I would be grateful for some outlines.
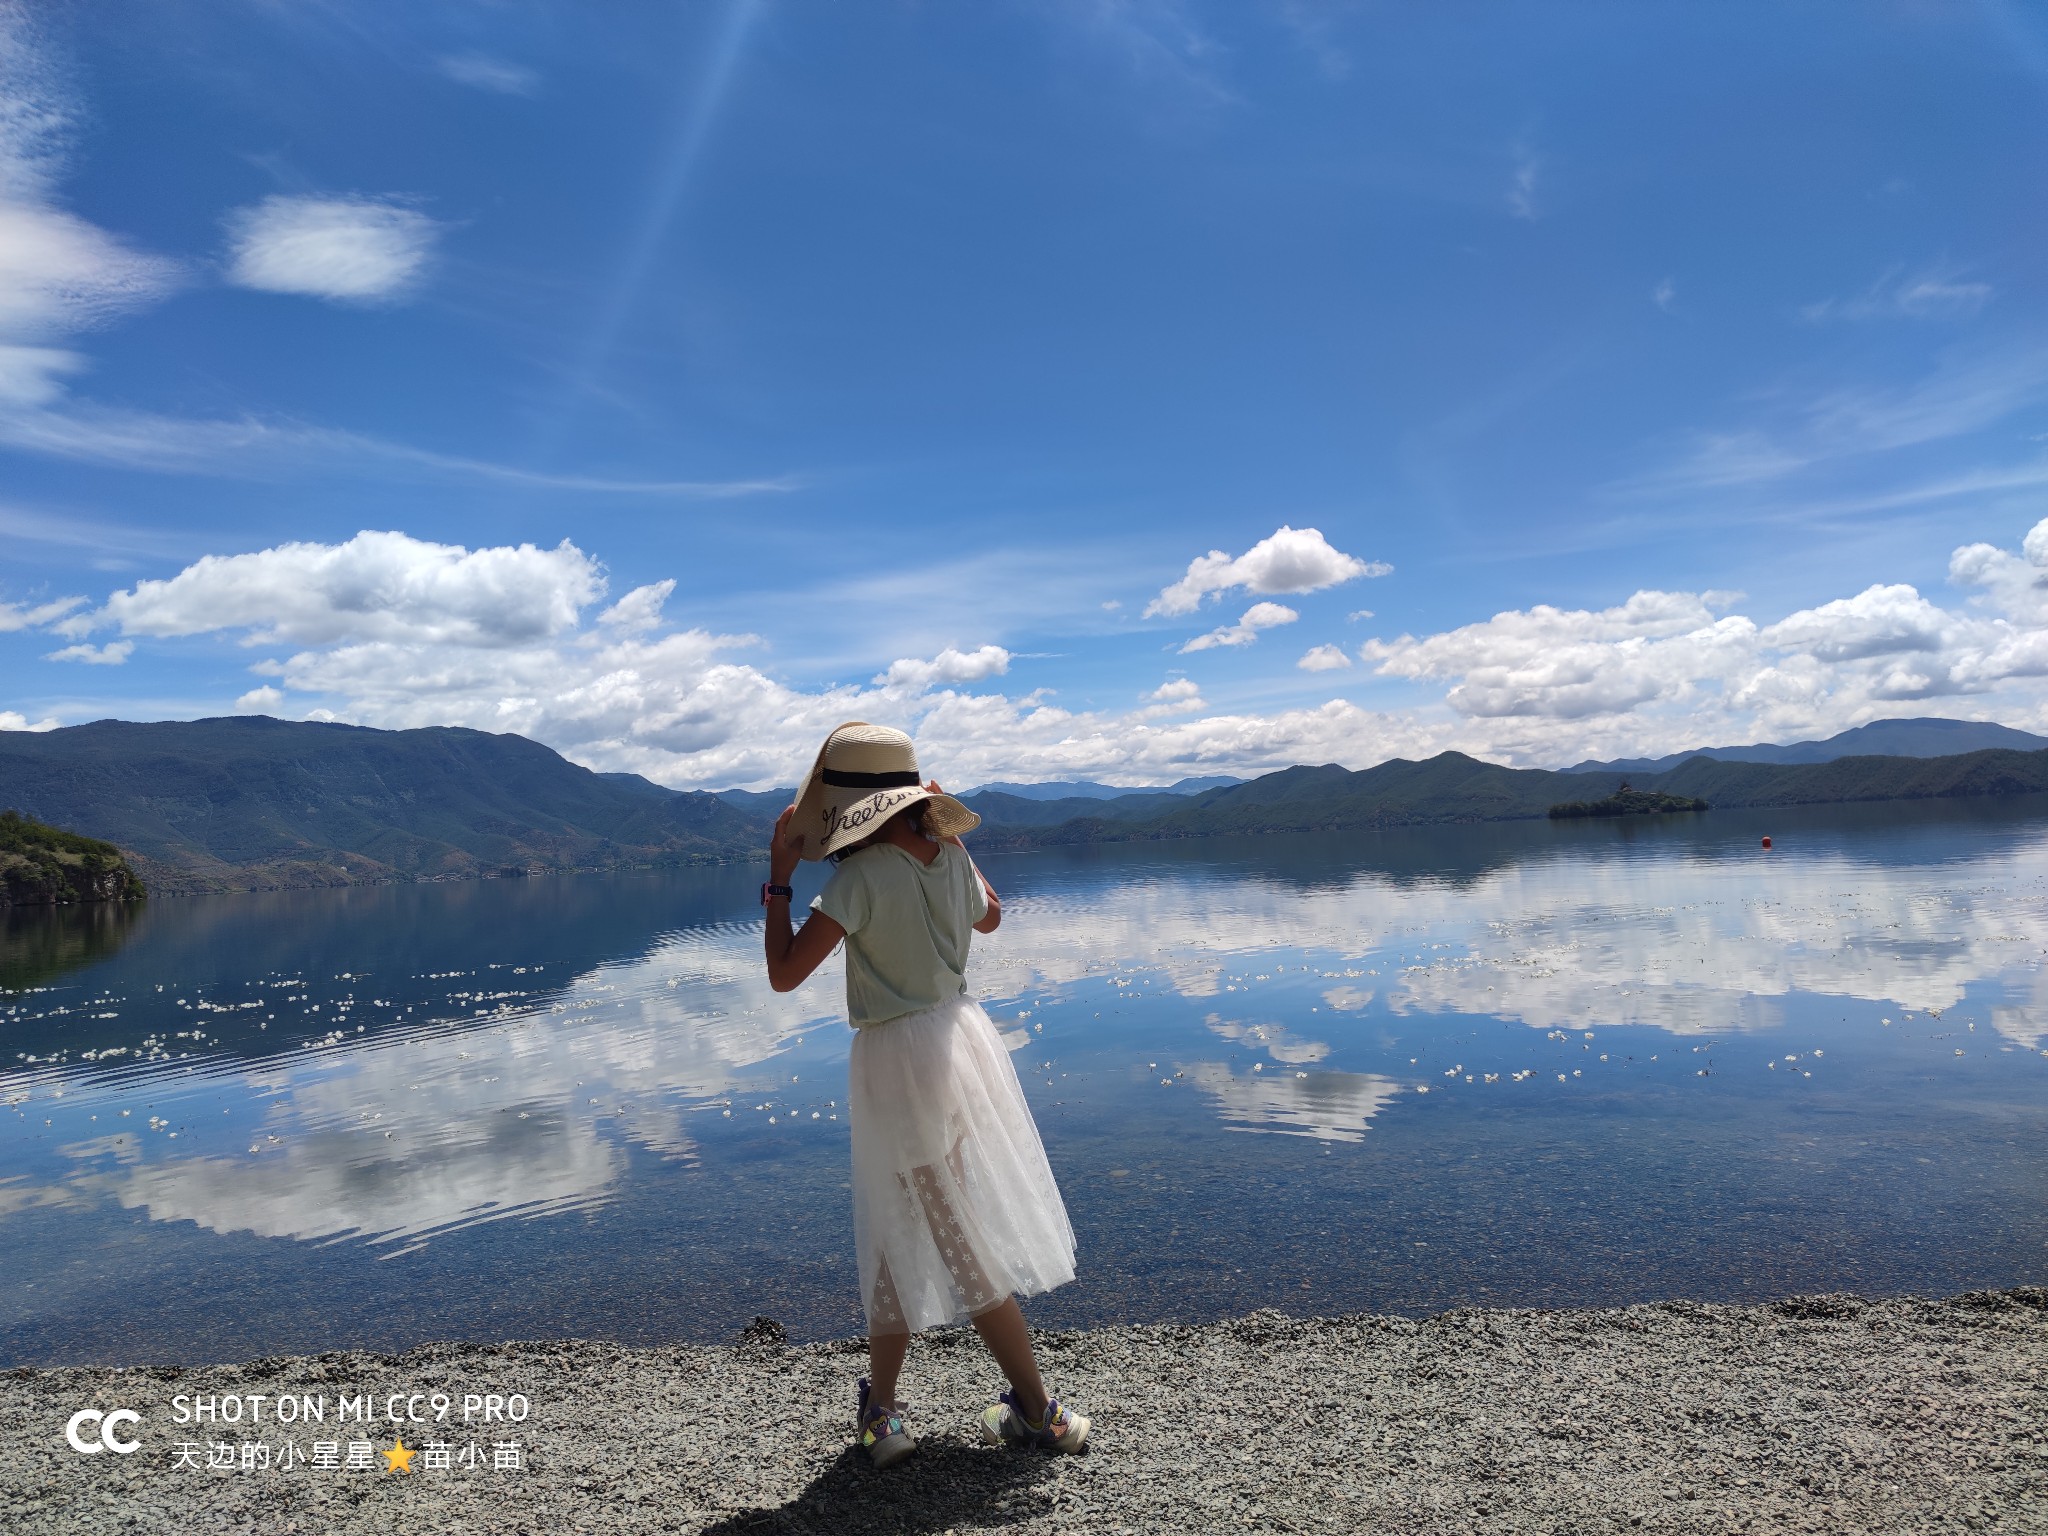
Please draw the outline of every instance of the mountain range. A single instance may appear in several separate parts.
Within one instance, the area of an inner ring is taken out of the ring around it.
[[[1618,790],[1617,774],[1507,768],[1448,751],[1421,762],[1396,759],[1359,772],[1334,765],[1292,768],[1196,797],[1160,814],[1081,817],[1054,825],[988,824],[976,834],[978,845],[1001,849],[1247,833],[1339,831],[1541,817],[1555,804],[1604,800]],[[1940,758],[1855,757],[1814,764],[1763,764],[1694,757],[1661,774],[1629,774],[1631,788],[1729,808],[2018,794],[2048,790],[2048,751],[2025,753],[1994,749]]]
[[[1089,781],[1054,781],[1032,784],[994,783],[959,793],[959,798],[987,821],[1011,825],[1048,825],[1091,814],[1108,814],[1120,818],[1173,806],[1186,797],[1246,782],[1231,775],[1184,779],[1164,787],[1116,786]],[[761,791],[725,790],[710,793],[746,814],[772,820],[797,797],[796,786]],[[638,793],[662,796],[680,793],[633,774],[613,772],[598,775]],[[1111,808],[1101,803],[1115,801]]]
[[[1881,720],[1847,730],[1828,738],[1785,745],[1762,743],[1742,746],[1700,748],[1661,757],[1580,762],[1566,772],[1661,772],[1697,756],[1775,764],[1820,763],[1851,756],[1941,757],[1995,748],[2023,751],[2048,750],[2048,738],[1994,723],[1931,718]]]
[[[455,728],[385,731],[347,725],[241,716],[182,722],[131,723],[111,720],[39,733],[0,732],[0,807],[119,846],[152,893],[274,888],[723,859],[761,844],[761,821],[709,794],[634,789],[576,765],[528,738]]]
[[[1114,799],[1136,794],[1162,794],[1189,795],[1246,782],[1229,774],[1185,778],[1166,786],[1117,786],[1091,781],[1054,781],[1028,784],[993,781],[964,794],[998,793],[1021,799],[1045,800],[1068,799]]]
[[[118,847],[155,895],[759,859],[773,819],[794,791],[677,792],[632,774],[595,773],[526,738],[449,727],[399,731],[243,716],[183,722],[103,722],[40,733],[0,732],[0,807]],[[961,797],[984,817],[973,844],[994,851],[1064,844],[1289,831],[1327,831],[1543,817],[1553,804],[1609,800],[1625,775],[1634,790],[1724,806],[1775,806],[1889,799],[2004,795],[2048,790],[2048,751],[1994,747],[1949,754],[1835,755],[1821,761],[1764,762],[1690,753],[1665,768],[1512,769],[1450,751],[1420,762],[1397,759],[1357,772],[1337,765],[1303,766],[1205,788],[1122,789],[1098,784],[986,787]],[[1908,744],[1975,741],[1968,721],[1879,722]],[[1853,733],[1788,750],[1886,738]]]

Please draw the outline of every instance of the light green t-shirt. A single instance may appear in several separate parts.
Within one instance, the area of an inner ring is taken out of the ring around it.
[[[935,1005],[963,991],[973,924],[985,915],[988,903],[979,878],[963,849],[943,842],[929,866],[907,851],[886,843],[863,849],[839,863],[813,906],[846,929],[846,976],[848,1015],[855,1028],[879,1023]]]

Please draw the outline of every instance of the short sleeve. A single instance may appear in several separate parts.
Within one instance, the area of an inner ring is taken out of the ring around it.
[[[812,900],[811,907],[839,924],[847,934],[857,933],[868,921],[872,912],[871,892],[861,873],[861,860],[850,860],[837,866],[821,893]]]
[[[959,850],[966,867],[965,877],[968,888],[967,901],[968,916],[970,925],[979,921],[986,916],[988,905],[985,888],[971,858],[963,850]]]

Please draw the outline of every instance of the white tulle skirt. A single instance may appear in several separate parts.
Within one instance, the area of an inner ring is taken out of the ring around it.
[[[965,996],[855,1032],[849,1064],[855,1230],[863,1299],[871,1333],[902,1333],[966,1320],[1016,1295],[1034,1295],[1074,1278],[1075,1242],[1066,1212],[1008,1052],[981,1005]]]

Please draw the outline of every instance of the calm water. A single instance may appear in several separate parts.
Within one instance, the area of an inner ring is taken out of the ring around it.
[[[1010,1041],[1080,1236],[1083,1279],[1031,1307],[1045,1323],[1211,1318],[1269,1304],[1300,1312],[1749,1298],[1825,1289],[1941,1293],[2048,1277],[2048,805],[2012,803],[1712,815],[1639,825],[1547,825],[1067,851],[987,860],[1008,914],[999,934],[977,942],[973,984]],[[838,961],[798,993],[775,997],[760,974],[757,870],[716,870],[158,901],[136,912],[18,916],[0,939],[1,1362],[198,1360],[459,1338],[601,1335],[637,1341],[725,1337],[764,1311],[805,1337],[856,1333]]]

